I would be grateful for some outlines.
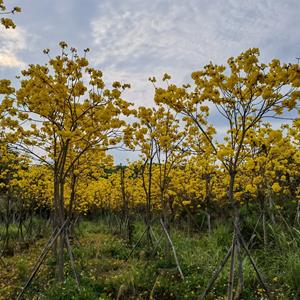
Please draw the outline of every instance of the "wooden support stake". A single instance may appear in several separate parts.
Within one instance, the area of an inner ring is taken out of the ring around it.
[[[234,231],[234,235],[232,243],[231,259],[230,264],[230,272],[228,282],[228,300],[233,300],[233,291],[234,281],[235,265],[235,261],[236,243],[236,231]]]
[[[55,234],[55,229],[42,252],[35,265],[30,276],[25,285],[16,299],[18,300],[22,299],[23,294],[24,296],[25,291],[28,287],[34,278],[38,271],[40,267],[44,261],[47,255],[55,241],[61,233],[68,221],[68,218],[59,229]]]
[[[241,244],[250,260],[251,263],[256,273],[259,280],[265,291],[267,295],[268,299],[273,300],[273,297],[269,290],[268,286],[267,285],[264,280],[263,276],[260,272],[252,256],[251,255],[249,250],[238,228],[236,228],[239,240],[240,240]]]
[[[74,278],[75,278],[78,290],[80,293],[80,288],[79,281],[76,271],[74,257],[72,251],[70,242],[68,234],[66,232],[66,240],[68,252],[70,258],[71,264],[72,269],[74,274]]]
[[[173,253],[176,264],[182,280],[183,278],[184,280],[184,276],[181,269],[177,256],[175,248],[173,243],[166,228],[164,223],[161,217],[160,220],[160,221],[164,231],[171,246]]]
[[[130,258],[134,251],[137,247],[141,241],[143,237],[148,229],[148,227],[146,227],[146,228],[140,237],[137,242],[134,246],[130,253],[126,259],[126,261]]]
[[[225,266],[232,252],[233,246],[232,244],[228,251],[226,255],[223,260],[215,270],[213,273],[213,275],[207,286],[207,287],[199,299],[200,300],[204,300],[206,296],[212,287],[214,283]]]

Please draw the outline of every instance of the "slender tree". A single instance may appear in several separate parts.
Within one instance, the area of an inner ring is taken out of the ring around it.
[[[228,299],[233,299],[234,262],[236,254],[239,262],[238,267],[239,276],[238,293],[243,290],[243,276],[240,249],[240,228],[239,203],[234,199],[235,183],[236,176],[244,159],[244,152],[245,140],[250,130],[264,118],[268,116],[275,117],[282,113],[284,108],[293,109],[299,98],[300,70],[298,65],[281,64],[279,60],[274,60],[267,65],[259,62],[259,50],[255,48],[246,51],[237,57],[228,59],[228,68],[211,63],[207,65],[200,71],[194,72],[192,76],[195,86],[194,91],[189,91],[189,86],[178,87],[172,84],[165,88],[156,88],[156,103],[165,103],[177,111],[182,113],[185,119],[195,124],[207,139],[216,155],[228,173],[230,179],[228,189],[228,199],[232,206],[234,221],[234,234],[231,255],[231,269],[228,286]],[[223,144],[218,144],[208,135],[206,130],[207,122],[202,108],[207,100],[215,105],[216,109],[228,124],[228,136]]]
[[[50,58],[48,48],[43,52],[49,56],[49,63],[45,65],[32,65],[22,72],[21,88],[14,94],[19,111],[28,114],[25,127],[20,128],[19,132],[22,137],[17,144],[18,149],[24,151],[50,167],[53,173],[54,195],[53,200],[54,206],[53,227],[62,227],[66,220],[65,207],[65,184],[69,174],[74,174],[75,168],[80,160],[89,151],[105,151],[119,142],[121,138],[120,129],[125,123],[120,117],[122,113],[130,115],[129,104],[121,98],[121,92],[130,85],[122,85],[118,82],[113,83],[112,89],[106,88],[102,78],[102,72],[90,67],[85,55],[80,57],[73,47],[68,54],[66,42],[60,42],[61,54],[54,58]],[[58,279],[62,281],[64,277],[64,255],[65,233],[63,229],[58,237],[57,268]]]

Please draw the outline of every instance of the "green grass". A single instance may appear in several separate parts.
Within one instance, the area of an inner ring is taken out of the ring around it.
[[[172,229],[171,234],[185,278],[183,281],[177,272],[172,253],[166,256],[165,249],[167,241],[159,225],[154,225],[153,229],[157,239],[161,239],[160,246],[156,255],[149,255],[149,249],[145,252],[145,240],[138,246],[131,257],[127,260],[131,250],[123,239],[114,230],[109,229],[106,222],[98,221],[82,221],[76,230],[78,239],[74,239],[73,250],[76,261],[76,269],[80,279],[80,291],[78,291],[67,254],[65,267],[66,281],[61,284],[55,281],[55,259],[50,254],[35,280],[26,293],[26,300],[35,298],[52,300],[65,299],[125,299],[161,299],[196,299],[202,293],[211,277],[214,270],[221,261],[230,245],[232,238],[232,226],[222,225],[216,226],[210,236],[204,232],[189,235],[185,232],[177,229]],[[268,226],[268,245],[265,249],[260,241],[256,241],[255,246],[251,252],[276,298],[280,300],[300,298],[300,232],[292,228],[292,234],[279,226]],[[46,241],[42,239],[33,244],[30,249],[19,253],[14,257],[4,257],[5,261],[10,269],[6,272],[0,268],[0,299],[11,299],[24,283]],[[264,292],[256,276],[249,259],[244,256],[243,264],[245,288],[241,299],[247,300],[254,299],[266,299]],[[225,299],[227,287],[229,264],[227,264],[206,299]],[[136,222],[135,227],[134,238],[136,242],[144,230],[144,225]],[[255,222],[244,225],[244,229],[251,231]],[[10,288],[1,289],[1,283],[6,283]]]

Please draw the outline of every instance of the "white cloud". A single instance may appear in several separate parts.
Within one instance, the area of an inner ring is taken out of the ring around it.
[[[24,63],[20,60],[17,57],[17,56],[11,53],[0,53],[0,64],[1,66],[14,68],[15,67],[19,67],[19,68],[24,66]]]
[[[151,97],[152,93],[151,85],[147,84],[147,77],[154,75],[160,75],[167,71],[179,82],[187,81],[191,72],[200,68],[211,60],[217,63],[225,63],[228,57],[236,55],[250,47],[261,47],[263,59],[269,59],[277,56],[282,59],[292,61],[300,52],[300,40],[298,11],[300,7],[300,2],[295,0],[280,1],[220,0],[211,1],[205,0],[154,0],[150,2],[135,0],[120,1],[114,0],[104,0],[99,4],[97,17],[91,21],[91,34],[93,39],[92,54],[94,62],[108,74],[115,76],[115,81],[125,75],[127,81],[132,82],[136,94],[146,94],[146,98]]]
[[[99,18],[93,20],[91,24],[94,43],[94,49],[99,50],[96,58],[99,64],[107,64],[119,66],[125,63],[127,67],[133,69],[146,68],[150,69],[154,66],[158,67],[157,62],[164,62],[163,67],[167,66],[166,61],[169,62],[173,59],[178,60],[190,55],[195,55],[195,48],[194,41],[190,39],[191,30],[185,25],[190,25],[182,18],[185,14],[186,6],[177,1],[170,2],[166,1],[154,1],[150,4],[145,2],[143,6],[139,5],[140,1],[129,1],[121,3],[114,1],[107,1],[101,3]],[[161,3],[171,3],[168,5]],[[189,31],[187,35],[185,31]],[[183,60],[180,64],[184,64]]]
[[[26,31],[19,26],[15,29],[0,29],[0,66],[4,67],[13,68],[22,68],[26,65],[19,56],[19,52],[27,48],[26,39],[27,35]]]
[[[177,66],[194,66],[199,63],[203,64],[212,59],[222,60],[247,48],[257,46],[266,47],[277,42],[279,38],[296,38],[299,34],[294,24],[297,19],[297,9],[293,9],[292,6],[300,7],[296,1],[244,1],[237,0],[221,1],[177,0],[169,1],[155,0],[150,4],[135,0],[118,2],[105,0],[99,6],[99,14],[91,23],[92,34],[95,47],[98,51],[97,60],[100,64],[107,63],[116,65],[128,62],[126,67],[139,67],[156,66],[159,61],[166,66],[171,62]],[[129,63],[137,64],[129,66]],[[149,61],[145,60],[149,56]]]

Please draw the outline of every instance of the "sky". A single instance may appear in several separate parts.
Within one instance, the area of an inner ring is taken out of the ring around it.
[[[88,57],[92,65],[103,70],[105,82],[119,81],[131,83],[132,88],[126,95],[127,99],[137,105],[153,105],[153,87],[147,79],[151,76],[161,77],[166,72],[172,75],[173,81],[180,83],[189,82],[191,72],[198,70],[211,61],[223,65],[229,57],[234,56],[249,48],[256,47],[260,48],[262,61],[267,62],[273,58],[278,58],[284,62],[296,62],[296,57],[300,57],[300,0],[294,0],[152,0],[6,0],[7,7],[22,6],[22,13],[12,17],[17,25],[16,30],[5,30],[0,27],[0,78],[12,79],[31,63],[45,63],[47,59],[41,51],[48,47],[53,55],[59,51],[58,46],[59,41],[66,41],[69,46],[77,48],[79,52],[88,47],[90,51]],[[223,130],[222,124],[215,118],[216,126],[219,131]],[[127,154],[118,154],[117,160],[122,160]]]

